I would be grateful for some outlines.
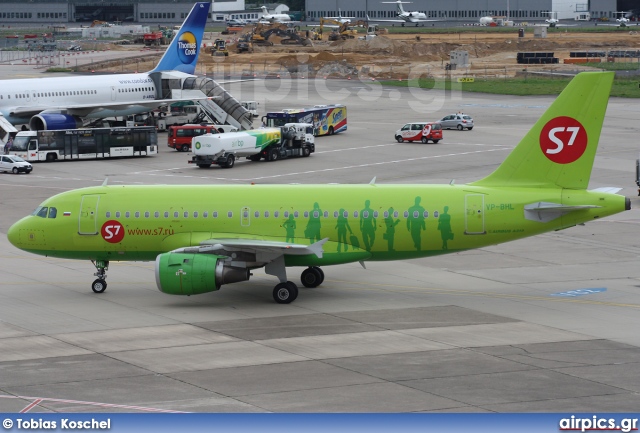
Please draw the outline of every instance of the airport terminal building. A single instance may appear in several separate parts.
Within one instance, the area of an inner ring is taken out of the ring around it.
[[[107,21],[125,21],[141,23],[158,23],[177,24],[183,21],[193,5],[195,0],[112,0],[107,3],[100,0],[31,0],[24,2],[13,0],[0,0],[0,24],[40,23],[47,25],[98,20]],[[412,0],[412,3],[404,5],[406,10],[423,12],[430,18],[446,21],[459,22],[477,22],[480,17],[491,15],[498,16],[508,16],[515,21],[542,20],[548,16],[543,12],[560,11],[559,19],[572,19],[578,13],[589,13],[590,19],[606,18],[613,19],[617,18],[616,11],[623,10],[625,0],[577,0],[571,3],[564,0]],[[306,0],[306,20],[317,21],[324,16],[337,16],[340,8],[343,15],[364,19],[368,14],[371,19],[395,18],[397,11],[396,4],[383,3],[379,0]],[[223,21],[229,17],[231,13],[245,10],[245,0],[215,0],[209,19],[216,21]],[[259,16],[259,9],[254,9],[248,12]]]

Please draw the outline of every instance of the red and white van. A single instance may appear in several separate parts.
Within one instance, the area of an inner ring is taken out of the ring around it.
[[[395,138],[399,143],[406,141],[410,142],[417,141],[421,141],[422,143],[426,143],[430,140],[434,143],[438,143],[442,138],[442,126],[436,122],[415,122],[405,124],[402,128],[396,131]]]
[[[191,146],[192,138],[198,136],[210,133],[215,133],[234,132],[238,130],[237,127],[230,125],[193,124],[187,124],[183,125],[174,125],[169,127],[168,134],[167,143],[169,147],[174,148],[179,151],[186,152],[191,150]]]

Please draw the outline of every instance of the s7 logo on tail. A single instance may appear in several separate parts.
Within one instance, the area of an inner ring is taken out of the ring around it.
[[[586,131],[582,124],[577,120],[570,117],[562,116],[550,120],[543,128],[540,135],[540,147],[547,158],[556,163],[565,164],[573,162],[579,159],[583,154],[586,149],[588,143],[588,139]]]

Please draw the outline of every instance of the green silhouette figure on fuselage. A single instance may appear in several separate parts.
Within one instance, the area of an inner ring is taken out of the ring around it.
[[[415,200],[414,205],[408,209],[407,228],[410,232],[413,240],[414,246],[417,251],[421,251],[421,232],[426,229],[425,219],[424,214],[424,208],[420,206],[421,198],[416,196]]]
[[[296,223],[293,214],[290,214],[288,219],[284,222],[282,226],[285,228],[286,232],[286,242],[295,242],[295,235]]]
[[[453,240],[454,236],[451,227],[451,217],[448,213],[448,206],[445,206],[443,213],[439,216],[438,221],[438,225],[437,229],[441,232],[442,246],[442,250],[448,250],[448,241]]]
[[[370,207],[370,200],[365,200],[365,208],[361,211],[360,216],[360,229],[362,234],[364,246],[367,251],[370,251],[372,247],[375,240],[376,222],[373,211]]]
[[[394,220],[393,214],[394,210],[391,206],[388,211],[388,216],[383,219],[385,224],[386,230],[383,236],[383,238],[387,240],[388,247],[388,251],[390,252],[394,251],[395,226],[401,223],[399,219]]]
[[[337,223],[335,227],[337,230],[338,238],[338,242],[337,251],[341,253],[341,245],[344,245],[344,252],[348,251],[347,231],[352,234],[352,231],[348,222],[348,218],[344,216],[345,210],[340,208],[339,214],[337,218]]]
[[[320,209],[319,204],[315,201],[313,210],[309,212],[309,216],[307,226],[305,230],[305,237],[309,239],[311,243],[313,243],[320,240],[320,235],[321,223],[320,219],[322,212]]]

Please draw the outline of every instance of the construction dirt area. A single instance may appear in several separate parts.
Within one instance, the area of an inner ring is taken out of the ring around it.
[[[350,39],[332,42],[316,41],[307,46],[293,45],[253,46],[253,52],[236,53],[235,45],[238,37],[222,36],[216,33],[206,33],[205,38],[206,47],[201,53],[196,72],[216,76],[229,75],[236,76],[275,77],[280,76],[341,78],[362,76],[375,79],[403,79],[430,76],[438,77],[449,73],[455,76],[496,77],[513,76],[519,71],[579,69],[585,67],[574,64],[564,64],[565,59],[569,59],[572,51],[640,50],[640,31],[602,33],[549,31],[547,38],[534,38],[533,29],[527,28],[523,37],[519,37],[518,28],[514,28],[512,33],[490,33],[482,31],[451,34],[390,34],[378,36],[370,40]],[[553,52],[553,56],[558,58],[558,64],[527,65],[517,64],[517,52]],[[446,64],[450,62],[450,53],[456,50],[468,51],[469,66],[450,71],[446,70]],[[217,37],[227,40],[228,56],[211,56],[210,46]],[[158,57],[145,56],[137,59],[136,64],[140,70],[151,70]],[[113,65],[105,65],[103,69],[121,70],[122,66],[119,62]],[[637,61],[640,59],[617,59],[616,61]],[[125,51],[129,47],[114,47]]]

